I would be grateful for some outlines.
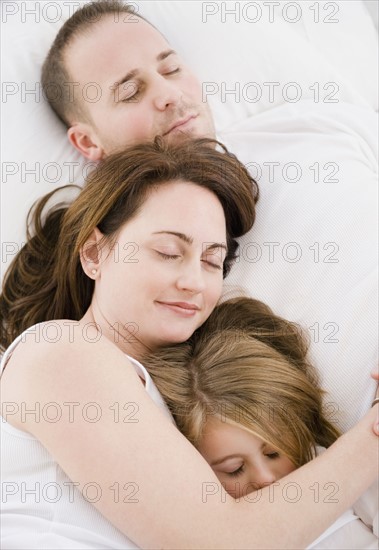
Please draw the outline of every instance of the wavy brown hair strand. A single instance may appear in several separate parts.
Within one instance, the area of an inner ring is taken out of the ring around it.
[[[159,137],[154,142],[136,145],[107,157],[89,176],[83,189],[69,207],[58,205],[50,209],[46,217],[42,214],[47,204],[60,190],[53,191],[39,201],[31,214],[32,233],[28,232],[27,243],[18,254],[6,273],[0,298],[0,344],[3,349],[9,345],[18,334],[35,323],[61,318],[79,320],[91,304],[94,282],[83,272],[79,254],[93,231],[98,226],[108,244],[113,245],[122,226],[136,215],[150,191],[160,185],[182,180],[198,185],[209,190],[217,196],[225,213],[228,252],[224,263],[224,277],[228,273],[234,260],[238,246],[235,239],[248,231],[253,225],[255,218],[255,204],[258,199],[258,186],[241,163],[217,141],[205,138],[169,144]],[[224,151],[217,151],[216,145],[220,146]]]

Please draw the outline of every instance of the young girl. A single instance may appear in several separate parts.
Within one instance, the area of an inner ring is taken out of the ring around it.
[[[166,346],[185,341],[205,322],[221,296],[223,276],[229,271],[237,248],[236,238],[251,228],[255,217],[256,184],[233,155],[215,150],[215,142],[205,139],[171,146],[159,141],[134,147],[106,159],[89,178],[83,190],[69,207],[58,206],[42,217],[45,198],[35,211],[34,232],[15,260],[5,280],[0,301],[1,324],[0,343],[6,350],[1,364],[2,378],[2,548],[12,549],[85,549],[163,548],[167,549],[301,547],[311,542],[376,479],[377,438],[372,429],[376,411],[372,411],[317,460],[290,474],[290,481],[306,486],[316,479],[322,484],[331,477],[345,490],[334,505],[316,504],[312,495],[304,495],[301,504],[288,503],[283,497],[270,502],[265,488],[258,506],[236,501],[225,492],[208,464],[176,428],[168,409],[144,367],[139,362],[149,349],[153,354]],[[367,467],[354,479],[359,449],[366,453]],[[217,492],[204,503],[202,490],[209,481]],[[291,531],[283,546],[282,531],[289,526]],[[353,460],[345,462],[345,453],[352,452]],[[184,480],[181,472],[183,463],[188,469]]]
[[[236,298],[219,305],[206,322],[186,343],[161,350],[153,357],[145,357],[144,363],[169,407],[181,432],[193,443],[207,461],[228,493],[238,500],[243,499],[252,503],[259,502],[263,486],[271,486],[271,497],[275,498],[277,481],[309,461],[331,445],[339,435],[328,410],[328,403],[323,404],[324,393],[320,387],[317,373],[307,359],[307,341],[298,326],[273,314],[269,307],[256,300],[245,298]],[[378,508],[377,483],[355,505],[371,528],[370,530],[351,510],[342,515],[310,548],[352,548],[378,548]],[[315,481],[309,488],[317,499],[332,503],[338,499],[339,487],[332,480],[322,487]],[[285,492],[289,501],[301,500],[302,492],[299,486],[289,483]]]

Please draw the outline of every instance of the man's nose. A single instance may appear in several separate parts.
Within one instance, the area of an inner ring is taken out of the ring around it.
[[[181,102],[182,98],[182,92],[179,87],[177,83],[169,80],[164,76],[159,76],[155,82],[155,87],[153,99],[155,106],[158,110],[164,111],[167,107],[171,105],[175,105]]]

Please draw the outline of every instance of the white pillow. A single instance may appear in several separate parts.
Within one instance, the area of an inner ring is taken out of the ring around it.
[[[141,14],[151,20],[192,65],[203,81],[203,90],[209,100],[215,115],[218,130],[223,130],[230,124],[278,105],[298,97],[332,102],[344,101],[378,108],[377,86],[373,76],[377,71],[378,58],[377,49],[377,35],[373,24],[363,4],[354,0],[347,2],[286,2],[252,2],[248,1],[232,2],[186,2],[185,7],[178,2],[135,2]]]
[[[292,99],[300,88],[303,97],[313,98],[318,93],[321,100],[339,100],[377,108],[376,84],[371,76],[376,72],[375,57],[376,34],[362,3],[354,0],[350,2],[332,2],[338,6],[338,14],[332,17],[330,9],[323,10],[320,2],[319,24],[310,25],[310,18],[316,18],[311,2],[298,3],[302,16],[297,23],[287,22],[296,16],[296,11],[289,9],[286,1],[274,10],[274,22],[270,23],[270,10],[267,2],[206,2],[154,1],[132,2],[140,12],[151,20],[195,69],[204,83],[204,89],[213,110],[218,131],[225,130],[229,125],[250,115],[262,112],[284,102],[283,91]],[[80,2],[53,2],[45,1],[7,2],[2,5],[3,32],[1,53],[2,75],[2,114],[6,137],[2,142],[2,192],[3,206],[1,227],[3,243],[1,274],[25,235],[24,222],[27,211],[36,198],[59,185],[83,181],[84,161],[67,142],[63,125],[57,120],[44,100],[39,82],[41,65],[58,29]],[[354,63],[344,61],[346,52],[350,52],[352,42],[355,52]],[[323,22],[326,17],[340,19],[339,23],[328,24]],[[237,95],[225,94],[229,89],[237,89]],[[262,15],[258,23],[251,22],[261,11]],[[328,52],[323,42],[328,35]],[[296,86],[285,87],[290,82],[297,82]],[[235,15],[224,12],[237,9]],[[261,94],[258,102],[250,102]],[[329,62],[332,54],[334,63]]]

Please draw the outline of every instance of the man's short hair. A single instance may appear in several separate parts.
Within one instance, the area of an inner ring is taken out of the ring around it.
[[[64,24],[58,33],[51,47],[43,65],[41,79],[44,94],[53,110],[67,127],[71,126],[75,118],[82,120],[88,120],[84,102],[78,99],[78,93],[64,61],[64,51],[75,37],[84,32],[93,24],[97,22],[104,16],[115,15],[119,18],[119,14],[123,13],[136,16],[147,21],[144,17],[135,13],[135,7],[118,0],[97,0],[86,4],[75,12]]]

